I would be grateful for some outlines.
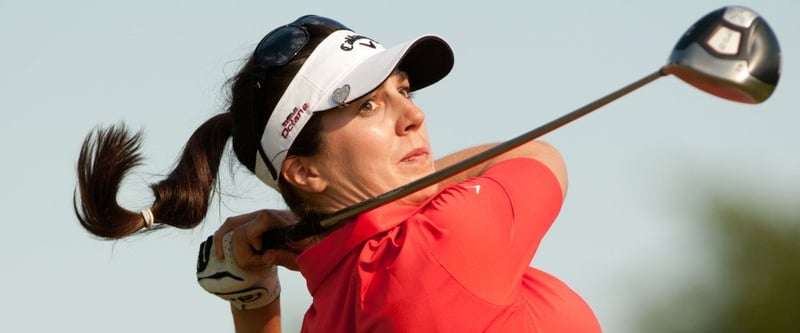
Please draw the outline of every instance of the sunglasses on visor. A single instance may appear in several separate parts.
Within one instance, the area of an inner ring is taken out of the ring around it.
[[[341,30],[350,30],[346,26],[332,19],[315,15],[306,15],[299,18],[293,22],[273,30],[266,35],[258,44],[254,52],[255,67],[265,71],[271,68],[283,66],[294,58],[298,53],[308,42],[310,35],[304,26],[311,25],[326,25]]]

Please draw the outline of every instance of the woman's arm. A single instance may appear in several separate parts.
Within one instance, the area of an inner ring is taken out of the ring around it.
[[[236,333],[281,333],[280,297],[272,303],[264,307],[250,310],[240,310],[232,306],[231,309],[235,330]]]
[[[563,195],[566,195],[568,180],[565,164],[559,152],[551,145],[543,141],[536,140],[526,143],[520,146],[478,165],[445,180],[441,183],[442,185],[459,182],[469,178],[481,175],[487,168],[494,164],[504,160],[521,157],[534,159],[542,163],[550,169],[557,179],[561,187]],[[437,171],[441,169],[456,163],[474,155],[496,146],[496,144],[486,144],[465,149],[438,159],[435,163]]]

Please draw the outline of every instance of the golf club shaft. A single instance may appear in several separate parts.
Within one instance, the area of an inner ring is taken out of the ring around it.
[[[667,74],[661,69],[584,106],[539,127],[470,157],[396,189],[343,209],[318,222],[322,228],[328,228],[340,221],[345,220],[372,209],[376,208],[430,186],[513,149],[525,143],[540,137],[577,119]],[[285,229],[277,229],[266,233],[262,239],[265,248],[274,248],[283,247],[287,241],[298,241],[313,235],[312,230],[320,228],[302,228],[287,235]]]

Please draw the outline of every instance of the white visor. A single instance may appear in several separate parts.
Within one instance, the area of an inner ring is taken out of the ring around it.
[[[265,161],[261,153],[257,151],[255,169],[257,177],[266,184],[277,189],[282,165],[293,142],[314,112],[329,110],[360,98],[379,87],[397,67],[408,73],[411,90],[418,90],[436,82],[448,74],[453,65],[453,53],[448,44],[439,37],[431,35],[422,36],[386,50],[376,41],[348,30],[340,30],[332,33],[317,46],[287,87],[268,120],[261,138],[260,143],[267,160]]]

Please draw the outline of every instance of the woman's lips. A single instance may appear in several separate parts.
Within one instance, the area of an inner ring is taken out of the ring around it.
[[[416,148],[407,154],[402,158],[401,162],[412,162],[420,160],[423,160],[427,158],[429,154],[428,150],[424,148]]]

